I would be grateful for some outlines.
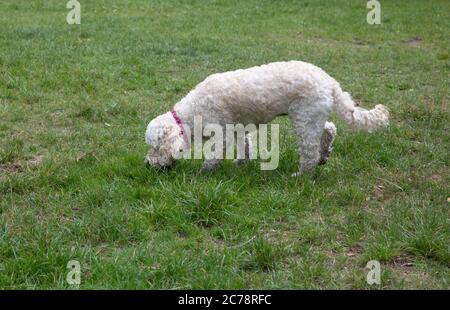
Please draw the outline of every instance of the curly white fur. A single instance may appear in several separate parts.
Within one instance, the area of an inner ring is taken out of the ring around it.
[[[336,133],[334,123],[326,122],[332,109],[353,128],[371,130],[388,125],[389,112],[382,104],[371,110],[356,107],[350,95],[342,90],[338,82],[321,69],[311,64],[299,61],[277,62],[255,67],[211,75],[197,86],[185,97],[175,105],[174,109],[183,121],[183,125],[190,128],[193,134],[194,116],[202,116],[203,128],[208,124],[220,124],[224,129],[226,124],[266,124],[279,115],[290,115],[299,140],[300,164],[300,173],[314,169],[317,164],[326,162],[331,151],[332,142]],[[157,117],[149,123],[146,133],[146,141],[151,148],[146,161],[157,166],[167,166],[180,157],[184,145],[179,127],[169,112]],[[204,168],[214,168],[220,160],[205,161]]]

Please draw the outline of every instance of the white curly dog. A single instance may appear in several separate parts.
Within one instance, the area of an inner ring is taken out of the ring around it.
[[[189,128],[192,134],[194,116],[202,117],[203,127],[209,124],[218,124],[224,128],[226,124],[266,124],[279,115],[289,115],[298,137],[300,160],[300,168],[296,175],[313,170],[319,164],[325,163],[331,151],[336,129],[333,123],[326,122],[332,109],[352,128],[371,130],[388,125],[389,113],[383,105],[376,105],[374,109],[368,110],[356,106],[349,93],[343,92],[338,82],[321,69],[311,64],[299,61],[277,62],[255,67],[211,75],[198,85],[174,106],[173,110],[157,117],[149,123],[145,135],[146,143],[151,147],[145,161],[152,166],[159,167],[169,166],[176,160],[180,159],[184,151],[190,146],[185,137],[185,128]],[[204,161],[203,168],[208,169],[216,168],[221,159],[209,159]]]

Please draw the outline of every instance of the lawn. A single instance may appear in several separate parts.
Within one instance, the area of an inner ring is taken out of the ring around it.
[[[382,25],[367,25],[366,1],[327,0],[287,1],[225,0],[149,1],[145,0],[81,1],[81,25],[67,25],[65,1],[28,1],[6,0],[0,1],[0,289],[73,289],[66,281],[68,260],[78,260],[81,267],[81,289],[262,289],[449,289],[450,126],[449,87],[450,1],[382,1]],[[143,166],[147,148],[143,137],[148,122],[183,98],[190,89],[210,74],[282,60],[296,59],[316,64],[338,80],[363,107],[370,108],[381,102],[391,111],[391,127],[374,133],[354,132],[333,115],[339,131],[329,163],[318,168],[315,174],[292,179],[298,160],[292,127],[286,118],[277,118],[281,132],[280,166],[276,171],[261,171],[256,161],[237,168],[229,161],[215,172],[199,173],[200,160],[181,161],[169,171],[157,171]],[[366,284],[366,263],[377,259],[381,265],[381,285]]]

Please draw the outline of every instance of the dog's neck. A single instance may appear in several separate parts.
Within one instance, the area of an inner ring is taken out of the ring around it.
[[[173,119],[179,128],[180,130],[180,134],[182,137],[187,147],[190,147],[190,137],[189,137],[182,120],[176,111],[174,109],[170,112]]]
[[[184,103],[182,99],[181,101],[176,104],[172,110],[173,112],[174,110],[176,114],[181,122],[183,127],[185,128],[189,128],[191,135],[193,134],[194,124],[194,119],[193,114],[191,110],[191,105],[185,104]]]

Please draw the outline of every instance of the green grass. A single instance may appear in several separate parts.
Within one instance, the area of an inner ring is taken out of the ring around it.
[[[448,86],[450,9],[449,1],[382,1],[382,26],[367,25],[365,1],[325,0],[309,1],[141,1],[82,1],[81,25],[67,25],[65,1],[25,1],[3,0],[0,7],[0,288],[42,289],[71,288],[65,281],[69,259],[79,260],[82,272],[80,289],[145,288],[222,288],[449,289],[449,213],[450,115]],[[274,121],[281,124],[281,164],[276,171],[260,171],[257,161],[238,168],[228,162],[216,172],[199,174],[200,161],[183,161],[171,170],[160,172],[144,168],[143,160],[147,150],[143,136],[148,121],[168,109],[208,74],[281,60],[302,59],[320,66],[339,81],[365,108],[383,103],[392,111],[391,128],[374,133],[352,132],[337,118],[338,134],[330,161],[312,176],[289,177],[297,168],[298,157],[290,124],[284,117]],[[381,261],[381,286],[366,285],[366,263],[373,259]]]

